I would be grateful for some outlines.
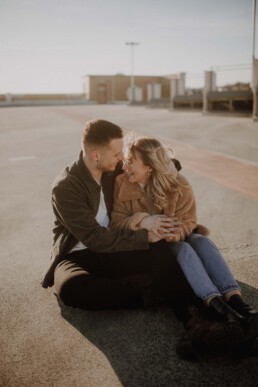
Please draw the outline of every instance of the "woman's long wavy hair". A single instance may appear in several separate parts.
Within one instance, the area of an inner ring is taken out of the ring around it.
[[[153,138],[144,137],[136,140],[134,143],[129,145],[128,149],[135,158],[136,154],[140,157],[144,164],[144,165],[149,166],[152,170],[145,188],[146,193],[158,210],[166,209],[170,201],[171,193],[179,192],[181,194],[182,183],[178,182],[177,176],[178,172],[172,159],[173,152],[171,148],[163,146],[158,140]]]

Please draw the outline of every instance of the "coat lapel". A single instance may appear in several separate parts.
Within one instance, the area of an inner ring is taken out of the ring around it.
[[[143,193],[140,187],[137,183],[130,183],[125,176],[118,195],[118,199],[121,201],[126,201],[140,199],[143,195]]]

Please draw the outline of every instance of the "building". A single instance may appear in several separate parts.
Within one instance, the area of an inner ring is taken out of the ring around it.
[[[205,71],[205,83],[203,95],[203,112],[205,113],[213,111],[221,111],[236,112],[251,113],[253,104],[253,93],[249,84],[239,82],[233,85],[226,85],[222,87],[218,88],[216,85],[216,73],[212,71]]]
[[[120,103],[125,103],[130,101],[131,85],[131,76],[120,74],[114,75],[89,75],[83,76],[83,92],[86,100],[90,102],[101,104]],[[135,94],[134,102],[146,104],[154,99],[160,100],[161,99],[169,99],[170,95],[170,80],[163,76],[134,76]]]

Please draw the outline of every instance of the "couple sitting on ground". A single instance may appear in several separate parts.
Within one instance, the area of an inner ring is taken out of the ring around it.
[[[258,333],[258,313],[244,302],[238,285],[218,249],[207,237],[208,230],[203,226],[197,224],[196,203],[192,189],[186,178],[179,172],[182,165],[172,157],[171,151],[154,138],[140,138],[127,146],[124,158],[122,129],[113,123],[103,120],[92,120],[85,125],[82,138],[82,151],[78,161],[63,170],[54,182],[52,193],[52,202],[54,214],[54,240],[51,259],[42,281],[42,287],[54,286],[56,295],[65,305],[90,310],[124,308],[149,307],[162,303],[172,307],[179,321],[183,322],[184,332],[176,348],[178,355],[189,360],[198,358],[202,354],[219,354],[253,346]]]

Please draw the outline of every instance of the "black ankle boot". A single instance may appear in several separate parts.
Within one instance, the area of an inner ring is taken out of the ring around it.
[[[235,310],[238,314],[242,316],[241,324],[243,328],[244,332],[244,340],[247,341],[251,339],[253,339],[258,336],[258,311],[252,308],[250,305],[246,304],[240,295],[234,295],[230,297],[228,304],[231,308]]]
[[[185,325],[186,332],[185,333],[178,344],[176,349],[179,356],[187,360],[196,360],[199,354],[221,354],[235,349],[243,340],[243,331],[239,323],[235,322],[213,321],[208,320],[203,317],[195,306],[193,306],[188,309],[191,317]]]
[[[258,311],[252,308],[251,306],[244,302],[243,298],[239,295],[234,295],[232,296],[231,296],[228,302],[228,305],[237,312],[244,317],[250,317],[256,315],[258,315]]]
[[[222,297],[218,296],[217,296],[213,298],[212,299],[209,304],[209,308],[213,311],[214,315],[214,317],[221,321],[224,321],[239,324],[243,319],[243,318],[236,310],[232,309],[229,305],[224,302]]]

